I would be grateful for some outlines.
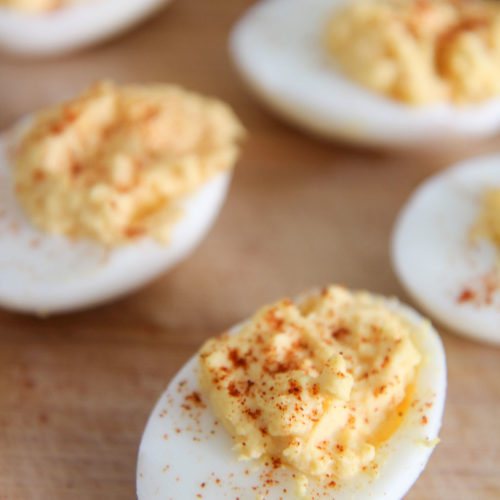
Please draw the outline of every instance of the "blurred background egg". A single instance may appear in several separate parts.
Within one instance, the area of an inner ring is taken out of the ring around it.
[[[102,41],[118,34],[138,23],[170,2],[170,0],[88,0],[64,5],[56,9],[45,12],[26,12],[0,5],[0,48],[6,51],[24,55],[39,56],[58,54],[75,50]]]
[[[238,461],[238,452],[232,449],[234,444],[228,432],[214,415],[201,391],[198,380],[198,359],[195,355],[176,375],[158,401],[150,416],[140,444],[137,468],[137,494],[139,500],[192,498],[254,500],[261,497],[270,500],[304,498],[347,500],[364,500],[368,498],[394,500],[402,498],[423,470],[437,441],[445,401],[446,383],[446,365],[443,347],[437,332],[429,324],[413,341],[425,360],[418,370],[412,403],[397,431],[377,449],[379,475],[362,474],[345,484],[324,483],[311,479],[302,494],[298,494],[297,471],[289,467],[278,468],[255,461]],[[423,325],[426,320],[413,310],[393,299],[385,301],[387,306],[415,326]],[[231,330],[236,333],[238,326]]]
[[[336,68],[323,43],[325,28],[333,13],[346,4],[345,0],[263,0],[251,8],[236,25],[230,39],[230,48],[234,62],[242,77],[252,92],[277,114],[304,130],[328,139],[341,139],[355,144],[386,147],[439,147],[454,145],[466,139],[476,139],[491,136],[500,130],[500,99],[494,97],[477,104],[460,106],[444,101],[420,107],[404,104],[355,83]]]
[[[500,344],[500,249],[490,239],[473,235],[481,213],[484,196],[487,191],[494,188],[500,189],[500,155],[470,159],[428,179],[414,193],[402,209],[394,228],[392,243],[392,257],[394,269],[404,287],[417,303],[430,315],[454,331],[474,339]]]
[[[171,239],[166,245],[144,237],[129,244],[108,248],[92,241],[73,241],[62,236],[49,235],[35,228],[26,217],[19,206],[12,189],[11,170],[8,154],[9,138],[7,134],[0,138],[0,305],[14,310],[44,314],[76,310],[107,301],[127,293],[147,283],[188,256],[208,231],[215,219],[224,201],[231,178],[231,172],[222,172],[213,177],[192,194],[181,201],[183,216],[173,229]]]

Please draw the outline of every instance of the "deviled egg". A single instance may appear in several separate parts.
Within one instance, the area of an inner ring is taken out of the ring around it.
[[[101,41],[116,35],[138,23],[170,2],[169,0],[15,0],[1,0],[0,5],[0,48],[15,53],[29,55],[49,55],[72,51]]]
[[[400,499],[421,473],[438,439],[446,392],[446,371],[444,351],[439,336],[428,321],[400,302],[364,292],[351,292],[342,287],[332,286],[321,291],[306,294],[296,303],[286,299],[261,309],[252,318],[219,337],[208,340],[197,354],[178,373],[158,401],[148,421],[139,450],[137,470],[138,500],[191,498],[252,500],[261,499]]]
[[[394,228],[392,243],[392,258],[395,271],[404,287],[417,303],[430,315],[455,332],[476,339],[500,344],[500,249],[497,228],[500,228],[500,214],[498,200],[500,196],[500,154],[491,156],[469,159],[426,180],[415,192],[402,209]]]
[[[476,2],[441,0],[355,0],[351,3],[344,0],[263,0],[248,11],[234,29],[229,43],[235,64],[249,87],[274,111],[302,128],[325,137],[342,139],[355,143],[379,146],[439,146],[460,140],[491,136],[500,130],[499,66],[500,48],[500,7],[494,2],[483,0]]]
[[[121,295],[142,285],[187,256],[208,230],[223,203],[243,132],[242,126],[229,108],[218,100],[206,98],[172,85],[118,86],[110,82],[102,82],[94,85],[73,100],[40,112],[23,122],[0,140],[0,304],[13,309],[43,313],[49,313],[85,307]]]

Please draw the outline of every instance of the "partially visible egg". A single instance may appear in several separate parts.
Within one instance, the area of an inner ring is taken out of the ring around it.
[[[492,98],[481,103],[461,107],[445,102],[423,107],[413,107],[403,104],[356,84],[335,68],[322,40],[326,24],[336,10],[345,4],[347,0],[263,0],[248,11],[232,31],[230,47],[236,67],[251,90],[276,113],[303,129],[329,139],[341,139],[357,144],[389,147],[440,146],[464,140],[490,136],[500,130],[500,98]]]
[[[0,6],[0,47],[7,51],[20,54],[40,56],[58,54],[75,50],[102,41],[118,34],[138,23],[167,4],[170,0],[89,0],[85,2],[63,6],[53,11],[37,13],[27,13],[5,8]]]
[[[191,358],[175,377],[157,403],[151,414],[142,438],[138,456],[137,473],[137,494],[139,500],[161,499],[174,500],[187,498],[247,500],[264,499],[270,500],[312,498],[316,499],[363,500],[368,498],[394,500],[402,498],[422,471],[436,444],[444,406],[446,386],[446,363],[442,344],[436,331],[429,325],[412,339],[424,359],[417,372],[413,398],[400,426],[390,438],[378,447],[376,456],[379,467],[378,476],[362,473],[343,484],[329,480],[328,484],[311,478],[305,485],[300,473],[288,466],[276,468],[270,463],[238,460],[238,452],[233,449],[234,443],[220,421],[216,418],[200,388],[198,380],[198,356]],[[394,299],[384,299],[385,305],[412,325],[421,326],[427,323],[418,313]],[[241,326],[236,326],[231,332],[236,334]]]
[[[128,244],[108,249],[93,241],[73,241],[65,237],[50,235],[35,228],[25,216],[16,199],[12,188],[11,169],[8,153],[9,137],[5,135],[0,137],[0,305],[13,310],[46,314],[79,309],[110,300],[136,289],[150,281],[188,256],[194,249],[211,227],[224,201],[232,174],[226,171],[216,175],[180,202],[184,215],[173,228],[170,241],[164,245],[147,237]]]
[[[500,155],[470,159],[432,177],[424,182],[411,197],[401,211],[394,228],[392,243],[392,258],[395,271],[404,287],[417,303],[430,315],[454,331],[474,339],[500,344],[500,254],[494,243],[486,238],[473,237],[471,232],[476,224],[481,210],[481,199],[486,190],[500,187]]]

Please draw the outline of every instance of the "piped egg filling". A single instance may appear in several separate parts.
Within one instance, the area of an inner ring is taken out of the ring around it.
[[[28,13],[41,13],[50,11],[75,4],[85,2],[91,0],[0,0],[0,7],[4,6],[10,9],[16,10]]]
[[[449,100],[460,104],[479,102],[500,93],[500,5],[497,1],[477,0],[354,0],[333,15],[325,33],[326,48],[343,72],[352,79],[371,89],[408,104],[421,105],[444,100]]]
[[[484,192],[481,199],[481,208],[478,219],[472,231],[474,237],[486,238],[496,245],[496,247],[500,253],[500,188],[496,188],[494,189],[489,189]]]
[[[381,298],[362,292],[351,292],[341,287],[331,286],[320,293],[309,296],[297,305],[286,299],[261,309],[234,335],[225,334],[206,342],[199,353],[200,385],[207,395],[216,414],[223,422],[235,441],[235,447],[242,459],[265,459],[277,465],[286,464],[307,475],[343,480],[350,478],[364,471],[377,473],[377,447],[392,436],[401,423],[412,400],[412,389],[422,357],[411,339],[419,329],[388,308]]]
[[[109,246],[119,245],[144,236],[150,236],[167,243],[174,225],[182,215],[178,201],[199,187],[216,174],[232,169],[239,152],[238,142],[244,132],[242,126],[228,106],[218,100],[204,97],[172,85],[163,84],[118,86],[110,82],[101,82],[92,86],[77,98],[50,109],[39,112],[23,133],[12,155],[14,184],[17,197],[33,223],[44,231],[76,238],[89,238]]]

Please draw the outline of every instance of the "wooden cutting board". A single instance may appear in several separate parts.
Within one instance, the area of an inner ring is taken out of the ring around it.
[[[222,97],[233,105],[249,132],[226,205],[212,231],[191,258],[144,289],[120,301],[85,312],[43,319],[0,311],[0,499],[103,500],[134,498],[135,464],[140,435],[153,404],[172,376],[205,339],[248,316],[260,305],[315,285],[337,282],[407,299],[389,266],[388,242],[393,221],[403,202],[421,180],[468,151],[429,156],[365,151],[338,144],[326,144],[305,136],[272,117],[245,91],[231,66],[225,43],[231,25],[251,2],[247,0],[179,0],[138,29],[103,46],[63,58],[40,61],[18,60],[0,55],[0,127],[6,127],[23,114],[78,91],[92,81],[105,77],[125,82],[173,81],[202,92]],[[420,479],[407,496],[408,500],[500,499],[500,349],[463,340],[441,329],[448,357],[449,389],[441,442]],[[499,149],[499,140],[475,148],[480,151]]]

